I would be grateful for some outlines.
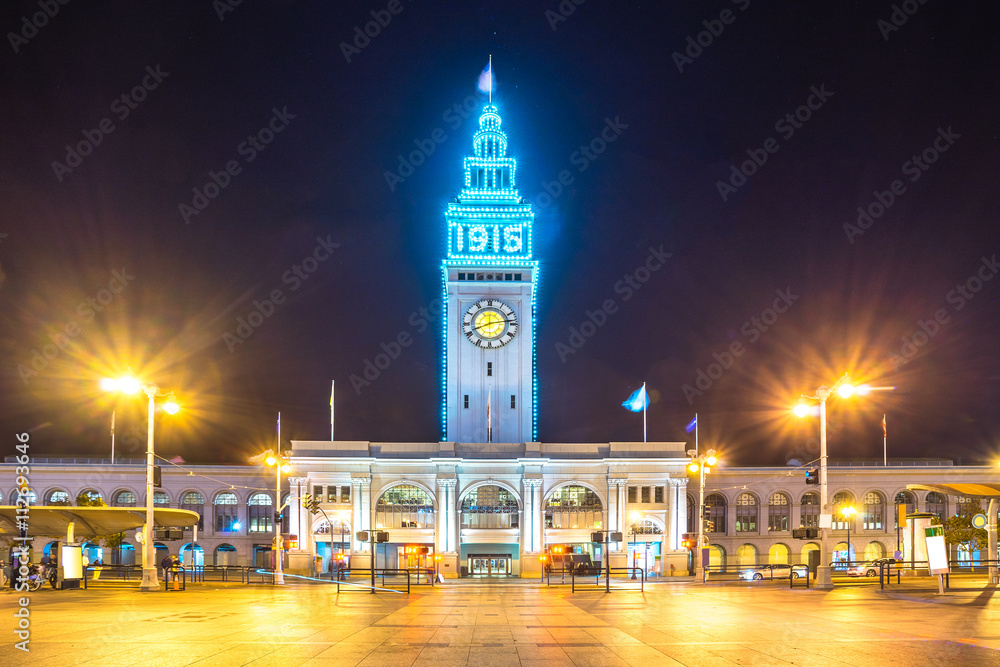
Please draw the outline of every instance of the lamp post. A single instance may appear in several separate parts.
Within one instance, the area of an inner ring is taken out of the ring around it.
[[[120,391],[127,394],[134,394],[142,391],[148,396],[148,419],[146,469],[146,520],[142,532],[142,549],[143,565],[140,591],[159,591],[159,584],[153,544],[154,511],[154,437],[155,397],[160,396],[166,397],[162,407],[169,414],[176,414],[180,409],[172,393],[162,394],[158,386],[152,383],[143,383],[133,377],[125,377],[117,380],[103,380],[101,384],[102,388],[109,391]]]
[[[632,520],[632,540],[633,562],[631,579],[636,580],[637,579],[635,571],[637,560],[636,543],[637,523],[643,516],[637,511],[633,511],[630,516]]]
[[[828,560],[830,556],[827,547],[827,528],[832,526],[832,514],[828,511],[827,498],[827,438],[826,401],[835,391],[845,398],[849,397],[857,390],[850,382],[849,376],[846,372],[832,387],[824,385],[818,387],[814,396],[802,395],[794,413],[800,417],[807,415],[809,410],[805,400],[814,400],[819,402],[820,430],[820,479],[821,513],[819,526],[821,547],[820,554],[820,563],[817,569],[816,587],[822,589],[833,589],[830,566]],[[862,390],[858,393],[867,393],[867,386],[856,388]]]
[[[847,528],[847,555],[846,560],[848,568],[850,566],[851,558],[851,547],[850,538],[851,524],[855,515],[857,510],[852,506],[847,506],[842,509],[841,513],[844,517]]]
[[[696,572],[701,574],[704,581],[704,566],[702,562],[702,550],[705,539],[704,530],[705,525],[704,508],[705,475],[711,472],[711,467],[717,463],[716,450],[709,449],[704,453],[699,455],[696,450],[688,450],[688,454],[691,458],[688,468],[689,473],[699,472],[699,477],[698,536],[696,555]]]
[[[280,504],[281,482],[281,472],[287,473],[291,471],[291,466],[285,459],[270,450],[264,453],[266,465],[275,467],[276,483],[275,505],[278,509],[274,512],[275,531],[273,552],[275,555],[274,576],[273,580],[276,585],[281,585],[285,583],[283,576],[283,546],[281,536],[281,512],[282,508]],[[279,418],[279,449],[280,447],[280,416]]]
[[[346,566],[346,552],[345,548],[346,536],[346,519],[347,513],[344,511],[340,511],[337,515],[341,523],[342,530],[341,549],[341,556],[340,561],[342,566]],[[342,573],[338,573],[338,578],[343,577]]]

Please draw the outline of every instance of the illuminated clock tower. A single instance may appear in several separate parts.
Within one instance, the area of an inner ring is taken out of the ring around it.
[[[534,216],[530,204],[519,196],[515,183],[516,161],[507,155],[507,141],[496,106],[491,103],[484,107],[473,143],[473,153],[464,159],[464,188],[447,210],[447,258],[443,261],[446,313],[444,324],[445,355],[443,421],[446,441],[512,443],[536,440],[535,323],[534,304],[538,267],[532,256],[532,225]]]

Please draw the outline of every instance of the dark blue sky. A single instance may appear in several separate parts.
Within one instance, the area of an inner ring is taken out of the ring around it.
[[[678,440],[696,410],[701,416],[701,437],[736,463],[761,464],[814,457],[816,421],[791,423],[784,408],[843,373],[895,390],[830,404],[831,457],[882,457],[881,415],[888,414],[890,455],[992,460],[1000,455],[997,228],[998,8],[940,3],[782,3],[745,0],[708,3],[504,2],[244,2],[227,12],[225,2],[59,3],[7,2],[0,11],[2,85],[0,291],[0,422],[7,433],[32,431],[33,455],[108,454],[110,412],[117,409],[119,441],[144,425],[144,405],[98,392],[96,379],[127,366],[179,395],[186,415],[158,420],[158,452],[197,461],[240,461],[270,441],[279,409],[286,440],[329,437],[329,381],[337,380],[337,438],[380,441],[433,441],[440,438],[440,263],[445,247],[443,207],[458,191],[481,104],[475,80],[492,52],[500,106],[522,194],[536,204],[535,250],[542,268],[538,306],[539,438],[549,442],[641,439],[641,419],[618,406],[644,380],[655,398],[648,415],[650,440]],[[351,381],[402,332],[414,339],[369,385]],[[399,158],[420,150],[423,165],[399,173]],[[390,188],[385,172],[408,174]]]

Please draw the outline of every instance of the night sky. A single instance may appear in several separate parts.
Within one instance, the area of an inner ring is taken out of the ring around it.
[[[445,251],[444,206],[457,194],[484,98],[475,86],[490,54],[521,193],[536,206],[535,251],[541,265],[538,302],[539,439],[550,443],[641,440],[643,418],[619,406],[645,380],[654,399],[648,411],[649,440],[688,440],[684,427],[698,412],[701,443],[715,446],[731,464],[778,464],[815,459],[818,421],[788,417],[797,398],[844,374],[887,390],[829,402],[830,457],[882,460],[882,414],[887,414],[889,457],[950,457],[969,464],[1000,458],[998,159],[998,6],[993,3],[900,2],[794,3],[751,0],[704,2],[282,2],[265,0],[131,3],[39,0],[3,4],[0,267],[0,423],[12,455],[17,432],[30,431],[32,456],[110,455],[110,415],[116,411],[118,456],[140,457],[145,437],[145,402],[100,392],[98,379],[128,370],[177,394],[185,412],[157,418],[157,453],[193,461],[237,463],[272,443],[279,410],[284,440],[329,438],[329,383],[337,382],[336,438],[375,441],[439,441],[442,261]],[[365,367],[405,332],[414,341],[364,385]]]

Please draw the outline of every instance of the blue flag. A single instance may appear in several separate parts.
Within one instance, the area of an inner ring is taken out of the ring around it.
[[[632,393],[621,405],[632,412],[639,412],[644,410],[649,404],[649,398],[644,385],[641,388]]]
[[[686,426],[686,431],[687,433],[691,433],[697,426],[697,414],[692,421]]]

